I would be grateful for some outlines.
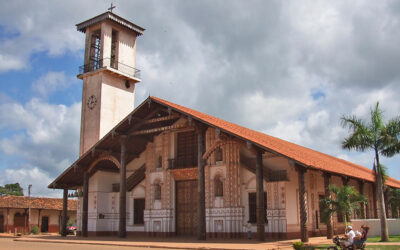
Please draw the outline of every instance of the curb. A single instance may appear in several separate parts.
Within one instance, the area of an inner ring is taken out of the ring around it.
[[[140,244],[131,244],[115,243],[95,242],[89,241],[85,241],[79,242],[81,241],[65,240],[51,240],[33,239],[21,238],[17,238],[13,240],[15,241],[28,242],[51,243],[56,243],[77,244],[97,245],[108,246],[133,247],[159,248],[174,249],[191,249],[212,250],[239,250],[237,249],[218,247],[201,247],[179,246],[172,246],[162,245]],[[273,249],[277,249],[275,248],[270,248]],[[247,249],[250,250],[251,248]]]

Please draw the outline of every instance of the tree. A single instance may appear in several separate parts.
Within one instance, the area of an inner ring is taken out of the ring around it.
[[[345,225],[351,221],[351,214],[354,212],[358,213],[360,210],[360,203],[366,203],[366,196],[362,195],[352,186],[345,185],[340,187],[333,185],[328,186],[329,192],[333,194],[331,197],[326,197],[320,200],[321,214],[321,221],[326,223],[333,214],[342,215]]]
[[[388,204],[390,204],[392,210],[392,214],[394,218],[399,218],[400,200],[400,189],[391,189],[389,195]]]
[[[381,214],[380,212],[381,230],[381,241],[388,241],[389,237],[385,209],[385,204],[383,194],[383,182],[382,184],[383,173],[379,156],[381,155],[390,157],[399,152],[400,150],[400,144],[399,140],[400,134],[400,118],[396,118],[392,119],[385,124],[383,120],[383,112],[379,107],[379,102],[377,102],[375,108],[370,110],[371,120],[368,124],[355,116],[343,116],[341,119],[343,127],[348,127],[350,131],[350,135],[342,141],[342,145],[343,149],[362,151],[362,152],[372,150],[374,153],[375,159],[374,163],[376,176],[376,181],[377,191]]]
[[[15,183],[13,184],[5,184],[3,188],[3,186],[0,186],[0,196],[7,195],[23,196],[23,189],[21,188],[19,183]]]

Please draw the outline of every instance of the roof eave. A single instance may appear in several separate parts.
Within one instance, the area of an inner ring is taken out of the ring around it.
[[[100,22],[107,19],[110,20],[119,25],[129,29],[135,32],[137,36],[143,35],[145,29],[121,17],[109,11],[106,12],[101,14],[83,22],[76,24],[77,30],[81,32],[85,33],[87,28]]]

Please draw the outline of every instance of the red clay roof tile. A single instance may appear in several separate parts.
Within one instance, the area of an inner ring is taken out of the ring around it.
[[[53,198],[37,197],[30,197],[31,206],[30,207],[34,209],[59,210],[62,210],[63,205],[62,199]],[[23,196],[15,196],[7,195],[5,196],[0,196],[0,208],[29,208],[29,197]],[[68,210],[71,211],[77,210],[77,200],[68,199]]]
[[[374,172],[366,167],[355,164],[348,161],[331,156],[293,143],[259,132],[237,125],[198,111],[155,97],[149,97],[159,103],[170,107],[193,117],[212,126],[217,127],[229,133],[249,141],[259,146],[285,156],[309,167],[315,169],[362,179],[373,182],[375,178]],[[386,184],[393,187],[400,188],[400,181],[390,177],[386,180]]]

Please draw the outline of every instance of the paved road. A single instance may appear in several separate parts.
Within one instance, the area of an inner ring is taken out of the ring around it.
[[[131,247],[112,246],[92,245],[79,244],[55,243],[30,242],[19,242],[15,241],[11,238],[0,238],[0,250],[11,250],[95,250],[99,249],[110,250],[116,249],[123,250],[125,249],[130,250],[142,250],[146,249],[149,250],[149,248]],[[163,248],[152,248],[151,249],[160,250]]]

